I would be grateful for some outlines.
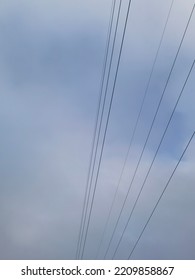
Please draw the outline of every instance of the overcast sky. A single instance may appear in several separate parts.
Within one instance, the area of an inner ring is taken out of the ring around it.
[[[76,251],[94,128],[106,45],[108,27],[112,1],[86,0],[1,0],[0,5],[0,259],[74,259]],[[102,161],[84,255],[87,260],[95,258],[132,134],[169,10],[172,0],[132,0],[131,7],[121,59]],[[195,140],[193,140],[157,209],[132,256],[135,259],[195,259]],[[193,69],[187,83],[144,189],[115,258],[123,259],[127,258],[155,204],[195,128],[195,69]],[[117,217],[122,205],[169,73],[193,6],[193,0],[175,0],[173,6],[156,63],[142,113],[122,179],[107,231],[97,258],[103,258]],[[148,169],[168,121],[195,57],[195,12],[194,12],[174,68],[130,194],[107,257],[111,258]],[[106,110],[110,97],[128,1],[123,1],[110,80]]]

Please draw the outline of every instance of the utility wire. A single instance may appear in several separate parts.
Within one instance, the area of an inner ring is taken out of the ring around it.
[[[142,192],[146,182],[151,170],[157,155],[161,146],[168,129],[175,112],[179,102],[182,96],[187,83],[193,69],[195,62],[194,60],[192,64],[192,65],[185,81],[181,91],[178,97],[167,124],[156,151],[152,161],[146,175],[140,190],[136,200],[134,204],[128,219],[126,223],[125,227],[118,242],[114,253],[112,258],[114,258],[122,240],[125,232],[130,222],[131,218],[136,206]]]
[[[92,184],[94,173],[96,161],[97,153],[98,149],[98,145],[101,131],[101,129],[103,118],[105,107],[106,100],[108,91],[108,86],[110,77],[111,69],[113,58],[115,45],[116,41],[116,37],[118,28],[119,20],[121,9],[122,0],[120,0],[119,6],[118,9],[116,24],[115,29],[114,36],[111,53],[110,61],[109,66],[108,73],[106,81],[106,84],[104,97],[102,110],[100,120],[100,124],[98,132],[96,150],[95,148],[95,153],[92,170],[92,173],[90,181],[90,189],[92,188]],[[90,192],[88,195],[87,204],[87,208],[89,207],[89,202]],[[86,222],[87,210],[86,211],[84,222],[84,225]],[[84,231],[84,227],[83,225],[83,231],[82,238],[83,240]],[[85,240],[84,243],[83,248],[85,245]],[[86,232],[88,231],[87,229]]]
[[[105,259],[108,252],[115,233],[120,219],[125,205],[130,191],[136,175],[141,161],[147,144],[152,130],[157,116],[167,87],[172,73],[178,57],[179,53],[185,37],[188,27],[192,17],[193,11],[194,13],[195,3],[194,5],[191,12],[185,29],[180,43],[175,57],[170,71],[168,77],[163,91],[160,99],[151,125],[145,142],[141,153],[137,164],[131,181],[126,195],[116,223],[110,240],[105,254],[104,257]]]
[[[172,178],[173,178],[174,174],[176,171],[181,161],[189,146],[191,142],[195,135],[195,132],[194,132],[191,137],[186,146],[181,156],[172,173],[166,185],[163,190],[163,191],[160,196],[151,213],[147,221],[138,238],[134,246],[129,255],[128,259],[130,259],[133,253],[141,238],[152,217],[157,207],[165,192],[170,183]]]
[[[154,59],[149,77],[146,88],[144,94],[141,104],[139,112],[134,126],[133,131],[125,158],[119,178],[116,190],[112,202],[106,222],[101,239],[99,244],[98,249],[96,256],[96,260],[98,256],[104,239],[105,234],[107,230],[108,226],[116,199],[119,189],[123,175],[127,162],[132,146],[135,134],[137,130],[138,125],[145,102],[150,84],[151,80],[154,70],[157,60],[162,43],[167,26],[170,16],[174,1],[175,0],[172,0],[168,13],[165,24],[156,53]]]
[[[97,132],[98,126],[98,122],[100,114],[101,103],[103,94],[103,88],[105,79],[106,69],[108,58],[112,30],[114,15],[115,10],[116,0],[113,0],[112,3],[110,17],[108,32],[107,39],[105,54],[103,66],[103,70],[100,88],[100,91],[98,103],[98,108],[96,118],[95,127],[93,136],[92,147],[90,158],[89,168],[88,171],[87,180],[85,193],[83,207],[82,211],[82,215],[79,233],[78,241],[77,245],[76,258],[77,260],[79,258],[79,254],[81,246],[82,236],[83,236],[84,226],[86,218],[87,209],[90,192],[89,184],[90,178],[90,173],[92,177],[93,175],[92,164],[95,147],[95,143]],[[99,137],[96,144],[96,151],[97,149]],[[95,163],[96,154],[95,152],[94,161]],[[100,121],[99,127],[101,128],[101,123]],[[91,172],[92,169],[92,174]]]
[[[84,242],[82,254],[82,259],[83,257],[84,251],[89,227],[91,216],[95,195],[100,168],[102,158],[104,147],[107,131],[109,121],[112,105],[114,95],[115,91],[116,83],[118,75],[119,66],[120,64],[122,51],[124,42],[127,25],[131,4],[131,0],[129,0],[129,2],[126,15],[125,24],[123,31],[121,44],[120,47],[118,59],[117,64],[116,71],[114,79],[114,83],[113,85],[111,97],[109,107],[106,124],[105,130],[104,132],[102,145],[101,149],[99,162],[98,166],[97,173],[95,181],[95,185],[93,194],[92,199],[89,215],[86,232],[84,240]],[[121,4],[121,1],[120,2]]]
[[[98,150],[98,145],[100,137],[102,124],[104,113],[106,101],[107,96],[108,92],[108,87],[111,70],[112,63],[113,59],[115,45],[116,41],[116,37],[118,28],[119,18],[121,10],[121,8],[122,0],[120,0],[117,16],[117,20],[115,30],[113,42],[112,47],[111,55],[108,72],[104,97],[102,110],[101,115],[100,122],[97,139],[97,144],[96,146],[94,160],[92,169],[92,173],[90,181],[90,190],[92,189],[92,185],[94,174],[95,167],[97,154]],[[89,204],[90,192],[88,195],[87,206],[87,210],[89,206]],[[86,209],[84,224],[86,223],[87,211]],[[83,231],[82,237],[83,239],[84,229]]]
[[[118,12],[117,16],[117,20],[115,30],[113,43],[112,48],[110,61],[109,66],[107,79],[106,84],[104,99],[103,103],[103,107],[101,117],[101,122],[100,120],[101,124],[103,120],[103,115],[105,106],[108,89],[109,81],[110,77],[111,69],[113,58],[115,45],[118,28],[119,20],[121,9],[122,0],[120,0]],[[95,158],[93,166],[93,171],[94,173],[95,163],[96,163],[97,149],[98,148],[96,145]],[[84,238],[84,242],[83,249],[81,254],[81,258],[83,258],[85,243],[86,245],[86,239],[87,237]],[[98,143],[99,141],[101,131],[101,127],[99,127],[98,136]],[[87,236],[88,232],[88,228],[89,226],[87,222],[87,226],[85,236]],[[90,184],[92,187],[93,176],[91,176]],[[91,214],[90,214],[92,207],[90,207],[90,210],[88,220],[90,219]],[[93,205],[94,197],[92,196],[91,206]],[[101,165],[101,152],[99,160],[99,161]],[[95,186],[93,194],[94,194],[96,186]],[[99,171],[98,169],[97,172],[99,176]],[[100,166],[98,166],[98,168],[99,170]],[[103,145],[104,145],[103,141],[102,144]],[[107,130],[107,128],[104,129]]]

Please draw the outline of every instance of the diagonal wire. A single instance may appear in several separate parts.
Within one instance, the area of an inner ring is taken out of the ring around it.
[[[103,71],[100,88],[100,92],[98,104],[98,108],[96,118],[96,120],[94,132],[92,144],[92,148],[90,158],[89,168],[88,170],[87,181],[83,205],[81,222],[80,227],[78,240],[77,244],[76,259],[80,258],[79,257],[80,248],[81,244],[84,227],[84,225],[86,217],[87,208],[90,190],[89,187],[90,173],[91,175],[93,157],[95,148],[95,141],[97,133],[98,121],[100,113],[101,103],[103,92],[104,81],[105,81],[106,68],[108,60],[109,49],[110,45],[112,28],[113,24],[114,14],[115,10],[116,0],[113,0],[112,2],[110,18],[109,26],[108,31],[106,48],[103,66]],[[98,140],[96,144],[98,147]],[[101,121],[99,126],[101,127]],[[95,158],[94,156],[94,160],[95,162]]]
[[[121,242],[123,238],[125,232],[128,226],[131,219],[132,215],[134,211],[140,196],[142,192],[146,182],[151,170],[157,155],[161,146],[168,129],[174,115],[175,111],[182,96],[187,83],[193,69],[195,62],[194,60],[188,74],[181,91],[178,97],[167,124],[156,151],[152,161],[145,177],[142,185],[136,200],[134,204],[128,219],[126,223],[125,227],[117,244],[116,248],[114,252],[113,257],[114,258]]]
[[[181,161],[189,146],[191,142],[195,135],[195,132],[194,132],[191,137],[186,146],[182,154],[173,171],[168,181],[163,190],[163,191],[160,196],[151,213],[148,219],[139,236],[134,246],[129,255],[128,259],[130,259],[133,253],[141,238],[152,217],[157,207],[165,192],[170,183],[172,178],[173,178],[174,174],[176,171]]]
[[[129,2],[126,15],[125,23],[123,31],[121,44],[120,47],[118,59],[117,64],[116,71],[114,79],[114,83],[113,85],[111,97],[109,107],[106,123],[105,131],[104,132],[102,145],[100,155],[98,166],[97,173],[95,181],[95,185],[93,194],[92,199],[89,215],[86,232],[84,240],[84,243],[82,253],[82,259],[83,257],[84,251],[86,243],[91,216],[95,195],[100,168],[102,158],[104,147],[107,131],[109,121],[112,105],[114,95],[115,91],[116,83],[118,75],[119,67],[121,59],[122,51],[124,42],[129,15],[131,4],[131,0],[129,0]],[[121,1],[120,2],[121,4]]]
[[[107,79],[106,84],[105,93],[104,97],[102,110],[101,115],[99,130],[98,129],[97,144],[99,141],[101,130],[102,123],[103,119],[104,111],[106,100],[108,88],[109,81],[111,70],[112,63],[116,38],[118,27],[119,19],[121,8],[121,6],[122,0],[120,0],[120,2],[117,15],[117,19],[114,36],[112,47],[111,56],[109,66]],[[96,146],[94,160],[92,169],[92,173],[90,181],[90,189],[92,188],[92,184],[94,171],[95,167],[96,160],[98,147],[98,144]],[[85,225],[87,216],[87,209],[89,204],[90,192],[88,195],[86,212],[85,215],[84,225]],[[83,231],[82,238],[83,240],[84,231],[84,227],[83,225]],[[84,241],[84,245],[82,246],[85,246],[85,238]],[[88,230],[89,229],[86,229],[86,233]],[[93,203],[92,201],[91,203]],[[83,256],[83,253],[82,254]]]
[[[175,57],[170,71],[168,77],[163,91],[160,99],[151,125],[145,142],[141,153],[137,164],[131,181],[126,195],[116,223],[110,240],[105,254],[104,257],[105,259],[108,252],[115,233],[120,219],[125,205],[130,191],[136,175],[141,161],[147,144],[151,133],[157,116],[162,102],[163,98],[173,71],[175,65],[182,45],[188,28],[190,22],[194,11],[195,5],[194,3],[194,5],[191,12],[185,29],[180,43]]]
[[[138,125],[145,102],[150,84],[151,82],[151,80],[154,70],[157,60],[162,43],[167,26],[170,16],[174,1],[175,0],[172,0],[168,13],[165,24],[156,53],[154,59],[149,77],[146,88],[144,94],[141,104],[140,108],[135,124],[128,148],[125,158],[124,163],[122,167],[117,186],[112,202],[106,222],[103,232],[98,248],[96,256],[96,260],[98,256],[104,239],[105,234],[107,230],[112,211],[114,206],[119,189],[120,185],[127,162],[132,146],[135,134],[137,130]]]
[[[118,28],[119,18],[121,10],[121,8],[122,0],[120,0],[120,2],[117,15],[117,19],[115,29],[114,37],[112,47],[110,60],[108,72],[105,91],[104,98],[103,102],[101,115],[100,119],[100,123],[98,131],[97,142],[96,148],[95,149],[94,158],[92,170],[90,181],[89,186],[90,184],[90,189],[92,188],[92,184],[95,167],[96,160],[98,148],[98,145],[100,137],[101,130],[103,118],[105,107],[106,100],[107,96],[109,80],[110,76],[112,63],[114,52],[115,45],[116,41],[116,37]],[[82,236],[81,235],[81,240],[83,239],[84,231],[84,226],[86,222],[87,216],[87,209],[89,204],[90,192],[88,194],[86,211],[85,214],[84,222]],[[102,89],[103,91],[103,86]]]

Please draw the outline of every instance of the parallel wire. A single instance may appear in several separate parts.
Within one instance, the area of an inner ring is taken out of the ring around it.
[[[141,104],[139,112],[134,126],[132,135],[130,141],[130,142],[125,158],[119,178],[116,190],[112,202],[103,232],[98,248],[98,250],[96,256],[96,260],[98,256],[104,239],[105,233],[106,233],[113,209],[116,199],[119,189],[120,185],[127,162],[132,146],[132,145],[141,115],[145,102],[150,84],[151,82],[151,80],[154,70],[157,60],[162,43],[167,26],[170,16],[173,5],[173,4],[175,0],[172,0],[168,13],[160,40],[154,59],[149,77],[147,84]]]
[[[132,215],[133,214],[136,207],[138,201],[142,192],[146,182],[151,170],[156,158],[163,141],[168,129],[173,117],[179,102],[182,96],[187,83],[193,69],[195,62],[194,60],[188,74],[181,91],[178,97],[167,124],[156,151],[152,161],[145,177],[142,185],[136,200],[134,204],[128,219],[126,223],[125,227],[118,242],[112,258],[112,259],[114,258],[122,240],[125,232],[130,222]]]
[[[139,236],[134,246],[129,255],[128,259],[130,259],[141,238],[152,217],[157,207],[165,192],[170,183],[172,178],[173,178],[174,174],[176,171],[181,161],[189,146],[191,142],[195,135],[195,132],[194,132],[191,137],[186,146],[181,156],[172,173],[168,181],[163,190],[163,191],[160,196],[151,213],[148,219]]]
[[[143,156],[144,152],[150,136],[152,130],[157,116],[163,99],[164,95],[170,79],[172,73],[178,56],[185,37],[187,30],[193,14],[195,6],[195,3],[194,5],[191,12],[185,29],[180,43],[175,57],[169,74],[163,91],[160,99],[151,125],[145,142],[135,170],[130,184],[121,209],[116,223],[110,240],[106,251],[104,256],[104,260],[105,259],[108,252],[118,225],[120,219],[125,205],[130,191],[136,175]]]
[[[100,114],[101,103],[103,94],[103,90],[105,78],[106,70],[108,59],[110,45],[112,29],[114,16],[116,1],[117,0],[113,0],[112,3],[111,9],[109,26],[108,31],[106,47],[104,60],[102,77],[100,87],[100,93],[98,103],[98,107],[94,132],[93,136],[92,147],[88,172],[87,181],[84,199],[84,203],[83,205],[81,222],[80,227],[78,240],[77,244],[76,259],[78,259],[80,251],[84,228],[89,201],[90,191],[91,191],[89,183],[90,179],[90,173],[92,178],[93,177],[94,167],[94,165],[92,169],[92,161],[94,160],[94,164],[95,163],[98,144],[99,142],[99,136],[97,139],[97,143],[95,140],[96,140],[97,131],[98,127],[98,122]],[[100,130],[101,128],[101,122],[100,120],[99,129]],[[95,142],[96,142],[96,149],[95,148]],[[103,107],[102,112],[104,109],[104,104]],[[93,154],[95,158],[93,160],[93,158]],[[95,155],[94,153],[94,149],[95,151]]]
[[[101,116],[100,124],[102,125],[103,118],[106,101],[108,90],[108,88],[110,76],[112,64],[114,52],[116,40],[116,37],[118,29],[119,20],[121,9],[122,0],[120,0],[117,16],[116,24],[115,29],[114,36],[111,53],[110,61],[109,66],[108,73],[106,81],[105,93],[103,102],[103,106]],[[92,187],[93,175],[95,167],[96,160],[97,154],[98,146],[96,146],[95,155],[92,171],[92,174],[90,182],[90,186]],[[84,237],[84,241],[83,248],[81,255],[81,259],[83,257],[84,249],[86,241],[86,237]],[[99,141],[101,130],[101,125],[99,128],[98,135],[98,140],[96,141],[100,142]],[[87,235],[88,231],[88,222],[87,225],[85,236]],[[92,195],[92,198],[91,205],[93,205],[93,201],[94,199]],[[90,210],[88,220],[90,220],[90,219],[91,213],[90,215],[91,210]],[[100,155],[99,161],[101,164],[101,153]],[[97,169],[97,173],[99,174],[99,172]],[[88,202],[89,200],[89,195],[88,197]],[[104,129],[107,130],[107,128]],[[103,142],[102,145],[104,145]],[[99,166],[98,169],[100,168]],[[89,208],[91,209],[91,207]],[[96,189],[96,186],[95,187]]]
[[[107,131],[109,121],[112,105],[114,95],[115,91],[116,83],[118,75],[119,67],[121,59],[122,51],[124,42],[129,15],[131,4],[132,1],[130,0],[129,1],[126,16],[124,28],[123,30],[122,39],[120,47],[118,59],[117,64],[112,91],[109,107],[106,124],[103,138],[102,147],[101,149],[99,162],[98,166],[97,173],[95,181],[95,185],[93,194],[92,201],[90,209],[89,217],[87,225],[87,228],[85,236],[83,249],[82,254],[82,259],[83,257],[84,251],[86,243],[88,232],[91,216],[95,195],[100,168],[102,158],[104,147]],[[121,5],[121,0],[120,3]]]

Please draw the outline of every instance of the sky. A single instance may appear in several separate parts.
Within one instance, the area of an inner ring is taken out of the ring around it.
[[[0,5],[0,247],[0,259],[75,259],[91,150],[99,97],[112,1],[84,0],[38,0],[1,0]],[[97,256],[98,249],[112,202],[133,131],[172,0],[159,1],[151,0],[132,0],[110,116],[84,254],[84,259],[103,258],[149,130],[194,3],[190,0],[175,0],[156,62],[141,115],[105,235]],[[133,259],[195,259],[195,176],[194,172],[195,160],[195,139],[193,139],[132,256]],[[140,233],[192,134],[195,130],[195,94],[195,69],[193,68],[185,87],[149,176],[116,255],[117,259],[127,259]],[[176,102],[194,60],[195,54],[195,12],[194,12],[164,95],[161,105],[118,226],[106,258],[111,259],[125,225]],[[101,145],[111,95],[127,8],[128,1],[122,1],[121,13],[115,46],[100,140]]]

